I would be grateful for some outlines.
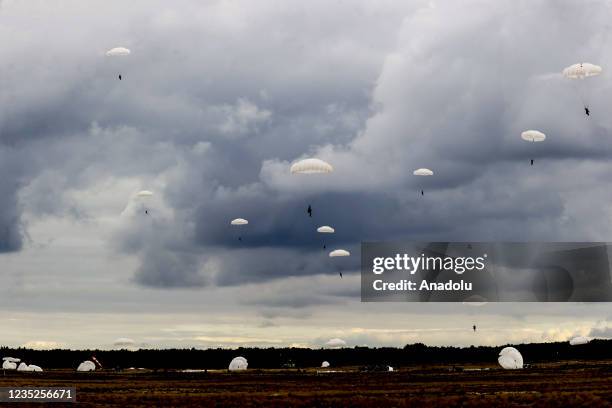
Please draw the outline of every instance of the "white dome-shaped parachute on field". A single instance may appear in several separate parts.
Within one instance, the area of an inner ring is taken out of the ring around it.
[[[29,370],[29,371],[38,372],[43,372],[43,370],[40,366],[31,364],[28,366]]]
[[[82,372],[84,372],[95,371],[96,367],[96,366],[92,361],[88,360],[85,360],[87,361],[83,361],[77,368],[77,371]]]
[[[321,226],[317,228],[317,232],[322,233],[334,233],[335,231],[335,229],[329,226]]]
[[[350,256],[350,252],[346,250],[342,249],[337,249],[335,250],[334,250],[329,253],[329,257],[346,257]]]
[[[5,370],[14,370],[17,368],[17,364],[14,362],[7,360],[5,360],[2,365],[2,368]]]
[[[122,47],[116,47],[111,49],[106,52],[106,56],[114,58],[119,57],[125,57],[131,54],[131,52],[128,48]],[[121,81],[123,77],[121,73],[118,74],[118,79]]]
[[[592,340],[590,338],[582,336],[572,338],[569,342],[569,344],[573,346],[576,345],[583,345],[588,343]]]
[[[394,370],[395,369],[391,366],[387,366],[387,371],[389,372],[393,372]]]
[[[564,77],[570,80],[574,83],[584,106],[585,114],[590,117],[590,111],[587,92],[587,85],[581,81],[594,76],[599,76],[602,72],[602,67],[588,62],[581,63],[577,63],[569,66],[563,69],[562,73]],[[580,80],[578,84],[576,84],[576,80]]]
[[[290,169],[291,174],[314,174],[331,173],[334,169],[332,165],[320,159],[316,158],[307,158],[294,163]]]
[[[229,372],[230,371],[242,371],[247,370],[248,364],[246,358],[240,356],[232,359],[228,367]]]
[[[546,139],[546,135],[543,133],[537,130],[526,130],[521,133],[521,138],[525,141],[533,143],[537,143],[542,142]],[[534,163],[534,159],[531,159],[531,165],[535,164]]]
[[[330,363],[327,361],[323,361],[321,365],[322,368],[326,368],[330,367]]]
[[[2,360],[4,361],[8,361],[13,363],[17,363],[21,361],[21,359],[12,357],[3,357]]]
[[[498,361],[501,367],[505,369],[523,369],[523,358],[520,352],[516,348],[512,347],[507,347],[502,349],[499,355]]]
[[[235,218],[237,219],[233,219],[230,223],[231,225],[236,226],[246,225],[249,223],[248,220],[241,218]]]

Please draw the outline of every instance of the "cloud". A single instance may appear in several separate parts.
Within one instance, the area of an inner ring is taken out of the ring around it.
[[[22,347],[32,349],[41,350],[45,350],[58,349],[64,347],[63,343],[53,341],[37,340],[26,341],[28,342],[22,344]]]
[[[136,342],[133,339],[124,337],[121,337],[114,340],[113,343],[114,346],[125,347],[131,347],[135,346]]]

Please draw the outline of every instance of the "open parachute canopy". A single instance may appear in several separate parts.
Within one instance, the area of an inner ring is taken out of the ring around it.
[[[547,136],[543,133],[539,131],[535,130],[528,130],[521,133],[521,138],[526,141],[531,142],[541,142],[545,140]]]
[[[314,158],[309,158],[298,161],[291,166],[290,171],[293,174],[309,174],[326,173],[330,173],[334,171],[333,166],[326,162],[320,159]]]
[[[139,191],[136,195],[136,197],[141,198],[152,197],[154,193],[148,190],[141,190],[143,191]]]
[[[345,257],[350,256],[350,252],[346,250],[342,249],[337,249],[335,250],[334,250],[329,253],[329,257]]]
[[[233,219],[230,224],[233,225],[246,225],[249,223],[248,220],[241,218],[235,218],[237,219]]]
[[[516,348],[512,347],[503,348],[499,354],[498,362],[502,368],[507,369],[523,369],[523,358],[520,352]]]
[[[335,231],[335,229],[329,226],[321,226],[317,228],[317,232],[322,233],[334,233]]]
[[[242,371],[247,369],[248,365],[246,358],[240,356],[232,359],[228,367],[228,370],[233,371]]]
[[[563,77],[570,79],[583,79],[589,77],[600,75],[602,72],[602,67],[591,63],[583,62],[585,63],[577,63],[567,67],[562,71]]]
[[[434,174],[432,170],[425,168],[420,168],[416,170],[414,170],[413,174],[417,176],[431,176]]]
[[[330,367],[330,363],[327,361],[323,361],[321,365],[322,368],[326,368]]]
[[[116,47],[111,49],[106,52],[106,56],[126,56],[130,54],[131,52],[130,50],[124,47]]]

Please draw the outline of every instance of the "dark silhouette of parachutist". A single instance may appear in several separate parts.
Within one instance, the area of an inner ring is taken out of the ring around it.
[[[423,196],[424,195],[424,191],[422,189],[421,191],[421,195]]]
[[[238,237],[238,240],[241,241],[242,241],[242,237]]]
[[[324,243],[323,248],[324,249],[326,249],[326,245]]]
[[[342,272],[339,272],[340,277],[342,278],[343,277]]]
[[[585,108],[585,112],[587,116],[590,116],[590,111],[588,107],[586,105]]]
[[[531,159],[531,164],[533,167],[534,161],[534,159]]]
[[[477,328],[476,325],[473,325],[473,330],[475,333]]]
[[[307,214],[308,212],[309,217],[312,217],[312,209],[310,204],[307,209]]]
[[[145,214],[149,215],[148,214],[148,210],[145,210]]]
[[[122,76],[121,73],[118,77],[119,80],[122,80]]]

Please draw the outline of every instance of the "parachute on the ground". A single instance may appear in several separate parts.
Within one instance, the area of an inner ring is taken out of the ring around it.
[[[521,133],[521,138],[526,141],[531,142],[541,142],[545,140],[547,136],[543,133],[539,131],[535,130],[528,130]]]
[[[583,79],[589,77],[600,75],[602,72],[602,68],[601,66],[585,62],[583,63],[577,63],[569,66],[565,68],[562,72],[563,76],[569,79]]]
[[[583,345],[588,343],[592,340],[590,338],[582,336],[578,336],[571,339],[569,342],[570,345]]]
[[[503,348],[499,354],[498,362],[502,368],[507,369],[523,369],[523,359],[521,354],[516,348],[512,347]]]
[[[8,357],[3,357],[2,361],[7,361],[11,362],[16,363],[21,361],[22,360],[18,358]]]
[[[77,367],[77,371],[82,372],[95,371],[96,368],[95,363],[89,360],[85,360],[87,361],[84,361]]]
[[[416,170],[414,170],[413,174],[417,176],[431,176],[434,174],[432,170],[425,168],[420,168]]]
[[[237,219],[233,219],[230,224],[233,225],[246,225],[249,223],[248,220],[241,218],[235,218]]]
[[[110,57],[119,56],[126,56],[130,54],[131,52],[130,50],[124,47],[116,47],[111,49],[106,52],[106,56],[112,56]]]
[[[29,371],[38,372],[42,372],[43,370],[40,366],[31,364],[28,366],[29,370]]]
[[[329,226],[321,226],[317,228],[317,232],[322,233],[334,233],[335,231],[335,229]]]
[[[239,356],[232,359],[228,367],[229,372],[230,371],[242,371],[247,369],[248,365],[248,364],[247,360],[243,357]]]
[[[330,363],[327,361],[323,361],[321,365],[322,368],[325,368],[330,367]]]
[[[293,174],[309,174],[326,173],[330,173],[334,170],[332,165],[320,159],[314,158],[309,158],[298,161],[291,166],[290,171]]]
[[[394,370],[395,369],[391,366],[387,366],[387,368],[389,372],[393,372]]]
[[[346,250],[342,249],[337,249],[335,250],[334,250],[329,253],[329,257],[345,257],[350,256],[350,252]]]
[[[2,365],[2,368],[5,370],[14,370],[17,368],[17,364],[14,362],[7,360],[5,360]]]

